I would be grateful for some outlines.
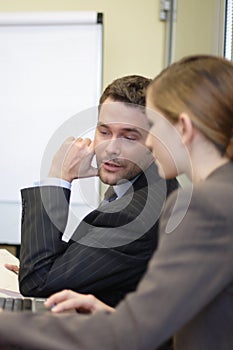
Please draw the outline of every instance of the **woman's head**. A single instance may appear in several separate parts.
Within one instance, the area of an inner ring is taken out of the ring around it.
[[[148,89],[147,97],[150,99],[150,103],[155,109],[159,111],[169,120],[175,125],[181,113],[186,113],[189,117],[196,128],[218,148],[222,155],[226,155],[233,160],[233,63],[222,58],[211,56],[189,56],[171,65],[155,78]]]

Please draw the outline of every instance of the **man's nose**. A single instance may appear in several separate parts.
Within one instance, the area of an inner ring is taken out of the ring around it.
[[[108,155],[112,155],[119,156],[121,152],[121,143],[119,138],[113,138],[110,140],[106,141],[106,143],[105,150]]]

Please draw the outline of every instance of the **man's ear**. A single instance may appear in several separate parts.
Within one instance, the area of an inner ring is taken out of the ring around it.
[[[185,145],[191,141],[194,135],[194,130],[195,130],[192,122],[188,114],[184,113],[182,113],[179,115],[178,122],[178,130],[181,136],[182,140]]]

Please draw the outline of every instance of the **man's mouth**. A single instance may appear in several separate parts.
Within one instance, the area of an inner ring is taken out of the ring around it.
[[[106,162],[102,163],[102,168],[103,166],[104,170],[112,172],[114,172],[118,171],[118,170],[123,168],[122,165],[119,164],[111,161]]]

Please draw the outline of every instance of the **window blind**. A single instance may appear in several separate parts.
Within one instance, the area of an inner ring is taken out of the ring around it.
[[[226,11],[225,30],[225,38],[224,51],[224,55],[227,59],[232,60],[233,60],[233,16],[233,0],[226,0]]]

